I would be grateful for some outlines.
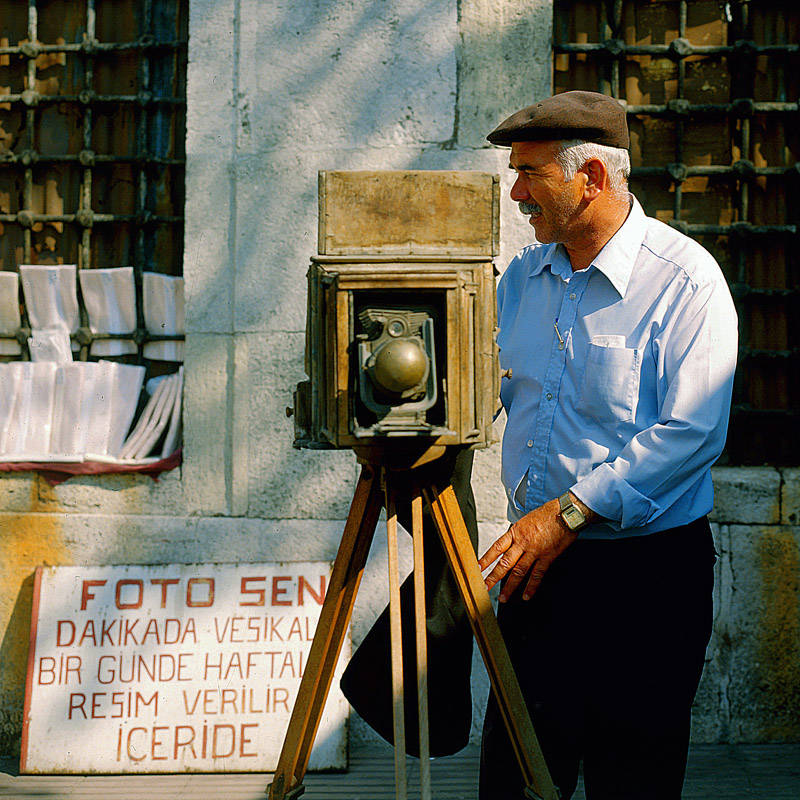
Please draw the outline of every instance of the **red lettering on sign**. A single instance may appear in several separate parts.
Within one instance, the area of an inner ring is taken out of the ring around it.
[[[288,593],[287,589],[280,585],[283,582],[291,581],[291,576],[275,576],[272,580],[272,586],[271,601],[273,606],[292,606],[292,600],[288,600],[278,599],[282,596]]]
[[[94,587],[99,587],[103,586],[108,582],[105,580],[85,580],[82,582],[81,609],[86,611],[88,600],[95,598],[95,594],[90,590]]]
[[[179,584],[179,579],[175,578],[153,578],[150,582],[154,585],[161,585],[161,595],[160,608],[166,608],[168,586]]]
[[[188,580],[186,595],[186,605],[190,607],[208,607],[212,606],[214,602],[215,582],[213,578],[192,578]],[[198,584],[207,586],[207,596],[206,600],[195,600],[193,596],[194,588]]]
[[[57,620],[57,629],[56,646],[61,647],[67,647],[71,646],[74,640],[76,632],[75,624],[69,620]]]
[[[193,758],[197,757],[193,744],[195,737],[195,732],[193,726],[183,725],[179,725],[175,727],[174,740],[173,759],[177,759],[179,750],[188,747],[191,749],[191,754]],[[189,739],[183,740],[181,738],[181,731],[187,731],[190,735]]]
[[[245,729],[250,728],[258,728],[258,723],[251,723],[247,724],[241,724],[240,729],[240,738],[239,753],[240,757],[257,757],[257,752],[245,752],[245,744],[252,744],[252,739],[248,738],[246,735]]]
[[[303,606],[305,601],[304,594],[304,590],[305,588],[308,592],[320,606],[323,605],[326,588],[326,579],[325,575],[320,575],[320,582],[319,593],[314,591],[305,577],[301,575],[299,578],[298,589],[298,605]]]
[[[143,581],[138,579],[125,579],[117,582],[115,593],[115,604],[118,609],[136,609],[141,608],[143,600]],[[136,599],[128,602],[122,602],[122,591],[126,586],[131,586],[137,588],[137,595]]]
[[[84,707],[86,700],[86,696],[82,693],[70,693],[69,704],[68,719],[73,719],[73,711],[80,711],[84,719],[87,719],[87,715]]]
[[[265,606],[266,591],[264,585],[257,588],[249,588],[251,583],[254,584],[257,582],[264,584],[267,578],[263,577],[242,577],[240,583],[240,590],[242,595],[254,595],[258,599],[247,601],[240,601],[240,606]]]

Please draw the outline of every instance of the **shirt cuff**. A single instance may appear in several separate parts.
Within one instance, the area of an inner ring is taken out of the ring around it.
[[[624,529],[642,526],[659,513],[659,506],[642,494],[621,478],[617,474],[609,464],[604,463],[597,466],[594,470],[571,487],[570,491],[589,508],[608,520],[611,527],[617,529]]]

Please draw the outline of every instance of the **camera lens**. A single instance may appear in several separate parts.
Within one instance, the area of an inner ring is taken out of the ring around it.
[[[375,355],[372,375],[375,382],[382,389],[389,392],[399,394],[418,385],[426,376],[428,369],[428,358],[423,349],[410,339],[397,339],[384,344]]]

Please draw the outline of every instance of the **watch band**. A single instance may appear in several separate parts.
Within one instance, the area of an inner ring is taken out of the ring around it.
[[[569,530],[575,532],[579,531],[588,525],[588,521],[582,511],[575,505],[568,491],[558,497],[560,512],[560,517]]]

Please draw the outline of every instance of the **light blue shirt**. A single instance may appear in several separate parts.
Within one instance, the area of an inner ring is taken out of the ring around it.
[[[737,317],[725,279],[714,258],[696,242],[646,214],[631,195],[631,212],[623,225],[586,269],[574,272],[562,244],[530,245],[514,258],[498,284],[498,334],[501,368],[511,373],[501,381],[501,399],[508,416],[502,447],[502,477],[509,502],[509,519],[514,520],[568,490],[610,522],[590,526],[580,534],[585,538],[613,538],[648,534],[690,522],[709,512],[714,502],[710,469],[725,444],[737,350]]]

